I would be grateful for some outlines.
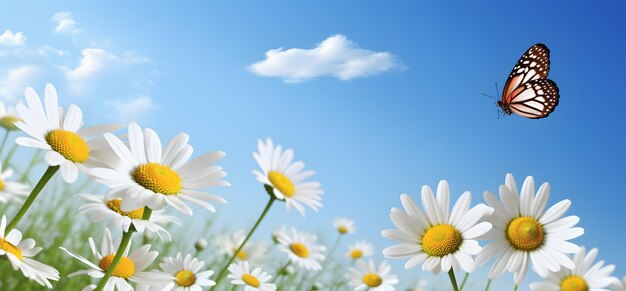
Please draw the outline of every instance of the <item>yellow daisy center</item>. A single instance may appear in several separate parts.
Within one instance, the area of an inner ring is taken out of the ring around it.
[[[119,199],[108,200],[106,203],[107,207],[113,211],[123,216],[126,216],[132,219],[142,219],[143,217],[144,211],[144,207],[140,208],[130,211],[126,212],[121,210],[121,207],[122,199],[117,198]]]
[[[13,254],[16,257],[20,260],[24,259],[23,258],[22,252],[19,248],[8,241],[2,238],[0,238],[0,249],[4,250],[5,252]]]
[[[381,285],[382,283],[382,278],[376,274],[372,273],[368,273],[364,275],[362,279],[362,282],[369,287],[377,287]]]
[[[260,281],[254,276],[250,274],[243,274],[242,276],[242,280],[248,285],[257,288],[260,286]]]
[[[292,243],[290,246],[290,250],[296,255],[301,258],[306,258],[309,256],[309,252],[307,247],[304,244],[295,242],[297,243]]]
[[[177,285],[181,286],[186,287],[190,286],[194,284],[196,280],[195,274],[192,272],[188,270],[182,270],[175,275]]]
[[[0,191],[3,190],[4,190],[5,186],[4,180],[0,179]]]
[[[569,276],[564,279],[561,283],[561,290],[564,291],[588,291],[589,287],[586,282],[582,277],[578,276]]]
[[[113,276],[126,279],[132,277],[135,271],[135,265],[133,261],[126,257],[122,257],[112,273]],[[102,258],[99,263],[99,267],[105,272],[109,269],[114,258],[115,254],[111,254]]]
[[[0,119],[0,126],[10,131],[11,130],[16,130],[18,129],[15,125],[16,122],[21,121],[21,119],[15,116],[8,116],[8,115],[1,118]]]
[[[237,254],[237,259],[242,260],[246,260],[248,259],[248,255],[242,248]],[[237,249],[238,248],[232,248],[232,252],[235,253]]]
[[[338,226],[338,232],[341,234],[346,234],[348,232],[348,228],[344,226],[340,226],[339,228]]]
[[[182,180],[178,174],[167,166],[156,163],[147,163],[136,168],[133,174],[133,178],[137,183],[145,188],[154,192],[169,195],[178,194],[182,187]]]
[[[363,255],[363,251],[358,249],[354,249],[356,250],[351,251],[350,255],[352,259],[356,259],[354,260],[361,258]]]
[[[52,149],[62,155],[65,159],[77,163],[85,162],[89,157],[89,148],[85,141],[77,134],[66,130],[57,129],[48,133],[45,137],[45,139]]]
[[[442,257],[455,252],[458,250],[462,243],[462,237],[460,232],[452,226],[447,224],[443,224],[434,226],[426,231],[421,240],[423,249],[428,256]]]
[[[274,187],[276,188],[287,197],[292,197],[295,193],[295,188],[293,184],[289,178],[280,172],[272,171],[268,173],[268,178]]]
[[[513,247],[520,250],[529,251],[535,250],[543,244],[544,238],[543,226],[538,221],[531,217],[519,217],[512,220],[507,227],[506,236],[507,239]]]

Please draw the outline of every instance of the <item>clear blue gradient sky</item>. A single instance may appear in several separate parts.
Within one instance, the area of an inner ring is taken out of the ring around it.
[[[626,253],[623,249],[626,195],[622,184],[626,177],[625,98],[623,91],[626,43],[623,30],[626,26],[625,3],[617,1],[562,1],[418,3],[411,1],[382,1],[378,3],[359,1],[282,1],[203,3],[118,1],[90,2],[56,1],[51,2],[23,1],[2,4],[0,11],[0,31],[23,32],[27,38],[22,52],[0,55],[0,76],[8,76],[8,69],[30,64],[40,69],[27,82],[41,91],[47,80],[57,85],[63,104],[76,103],[82,107],[87,123],[134,119],[169,138],[181,130],[189,133],[197,154],[216,149],[227,151],[223,164],[233,187],[213,191],[222,194],[230,203],[219,207],[218,223],[223,226],[249,227],[267,199],[250,170],[257,168],[252,156],[258,138],[272,137],[276,142],[295,149],[297,157],[318,173],[315,177],[325,189],[324,208],[317,214],[310,212],[305,218],[276,206],[260,229],[257,238],[265,238],[271,230],[284,223],[320,233],[332,240],[331,223],[336,216],[347,216],[357,221],[357,234],[344,244],[362,237],[375,243],[378,252],[392,243],[380,236],[380,231],[393,226],[388,216],[391,207],[400,207],[399,195],[405,191],[417,200],[423,183],[434,187],[441,178],[449,181],[455,200],[465,189],[473,193],[473,203],[483,202],[482,193],[486,190],[496,191],[508,171],[514,174],[520,186],[525,176],[533,175],[538,185],[546,180],[553,186],[549,205],[568,198],[574,203],[568,214],[579,215],[586,234],[574,242],[600,249],[600,258],[617,265],[616,276],[626,276]],[[264,58],[265,51],[275,48],[311,48],[333,34],[342,34],[366,50],[391,52],[402,64],[404,68],[373,76],[343,81],[329,76],[290,85],[277,78],[259,77],[245,68]],[[553,54],[550,76],[560,87],[561,103],[547,120],[530,120],[517,116],[497,118],[497,107],[480,93],[494,94],[494,83],[503,84],[514,63],[527,48],[538,41],[547,44]],[[117,67],[86,81],[78,92],[62,71],[79,65],[83,48],[105,49]],[[53,14],[63,11],[71,11],[77,33],[54,33]],[[138,107],[142,114],[115,113],[116,104],[148,95],[150,104]],[[403,270],[401,261],[394,261],[394,269],[407,284],[412,276],[431,277],[419,269]],[[67,51],[63,56],[47,57],[27,52],[45,46]],[[481,290],[486,267],[470,279],[471,287]],[[497,280],[494,288],[513,288],[510,275]],[[521,290],[538,277],[530,275]],[[437,279],[447,287],[446,277]]]

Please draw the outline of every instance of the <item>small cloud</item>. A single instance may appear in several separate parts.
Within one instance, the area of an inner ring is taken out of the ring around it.
[[[0,35],[0,45],[11,46],[22,46],[25,42],[26,38],[22,32],[18,32],[14,34],[11,30],[5,30],[5,32],[4,33]]]
[[[30,85],[31,81],[34,77],[39,71],[38,67],[30,65],[25,65],[19,67],[13,68],[8,70],[4,76],[0,80],[0,98],[7,100],[14,100],[20,97],[23,93],[26,87]]]
[[[378,52],[360,48],[357,44],[342,35],[334,35],[319,43],[315,48],[309,49],[292,48],[285,50],[281,48],[266,51],[266,59],[253,64],[248,67],[249,71],[260,76],[280,78],[289,83],[301,82],[323,76],[331,76],[345,80],[382,73],[401,66],[396,59],[390,52]]]
[[[57,24],[54,30],[56,33],[71,34],[75,34],[81,31],[76,27],[77,23],[73,19],[71,12],[64,11],[66,12],[59,12],[54,15],[51,20]]]
[[[42,45],[44,46],[40,46],[38,50],[38,54],[44,57],[53,56],[62,57],[68,55],[68,52],[60,49],[57,49],[53,47],[46,45]]]
[[[99,48],[89,48],[81,50],[82,57],[78,66],[73,69],[69,69],[65,68],[67,80],[76,81],[85,80],[90,78],[107,67],[107,65],[114,64],[128,64],[149,63],[150,59],[131,52],[125,52],[122,56],[118,56],[103,49]]]
[[[111,107],[116,111],[120,118],[126,121],[134,120],[135,121],[146,116],[150,112],[157,109],[158,107],[153,101],[151,97],[145,95],[125,100],[120,100],[108,101],[106,104]]]
[[[82,58],[79,64],[76,68],[72,69],[66,71],[66,77],[70,80],[74,81],[87,79],[102,70],[107,62],[112,62],[117,60],[117,56],[113,54],[109,53],[103,49],[93,48],[90,48],[82,50]]]

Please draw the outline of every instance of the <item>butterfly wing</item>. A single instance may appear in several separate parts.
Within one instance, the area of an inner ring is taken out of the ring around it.
[[[503,91],[502,99],[502,103],[506,105],[511,103],[514,96],[512,93],[525,83],[535,80],[542,79],[546,79],[548,75],[550,67],[550,50],[543,44],[539,43],[534,45],[525,52],[515,65],[508,78]]]
[[[547,79],[536,79],[524,83],[516,88],[510,95],[511,97],[510,102],[508,105],[511,111],[528,118],[537,119],[546,117],[553,111],[559,102],[559,89],[554,81]]]

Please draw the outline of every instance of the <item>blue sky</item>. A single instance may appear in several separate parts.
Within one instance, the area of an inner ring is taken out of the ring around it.
[[[587,233],[575,242],[600,249],[600,258],[617,265],[616,276],[626,276],[626,253],[622,248],[625,197],[620,183],[625,179],[624,98],[621,88],[626,42],[622,36],[624,4],[617,1],[594,5],[583,2],[530,2],[437,3],[419,4],[408,1],[369,3],[358,1],[183,3],[147,3],[116,1],[96,3],[19,1],[5,4],[0,12],[0,33],[10,29],[12,35],[0,48],[0,92],[8,103],[20,97],[25,85],[41,90],[46,82],[55,83],[64,104],[75,103],[82,107],[88,123],[135,120],[158,131],[163,138],[181,131],[188,132],[197,153],[220,149],[228,153],[223,163],[233,187],[218,191],[230,201],[218,209],[219,224],[248,228],[267,198],[249,170],[256,168],[252,155],[258,138],[271,137],[278,143],[295,149],[297,158],[316,171],[326,193],[322,212],[304,217],[276,206],[260,229],[258,238],[284,223],[320,233],[332,240],[331,223],[336,216],[347,216],[357,221],[357,237],[373,241],[379,251],[392,243],[379,236],[380,230],[393,227],[388,217],[390,208],[400,206],[399,195],[405,192],[417,199],[423,183],[435,187],[440,178],[448,180],[455,198],[466,190],[472,191],[474,203],[482,202],[482,191],[496,191],[508,171],[515,175],[519,184],[530,174],[540,183],[548,180],[552,187],[550,205],[567,198],[574,203],[568,214],[578,215]],[[553,56],[550,77],[560,86],[561,103],[547,120],[528,120],[518,116],[497,119],[497,107],[480,93],[495,94],[494,83],[502,84],[515,62],[527,48],[540,41],[548,45]],[[349,53],[380,57],[351,74],[320,66],[312,71],[332,75],[286,80],[293,68],[265,67],[263,73],[252,73],[248,67],[265,59],[268,49],[311,49],[333,35],[345,35]],[[407,282],[411,276],[431,277],[417,269],[402,271],[400,262],[394,262],[395,271]],[[495,287],[510,288],[511,277],[498,278]],[[470,281],[482,288],[481,272]],[[525,284],[537,279],[530,275]]]

